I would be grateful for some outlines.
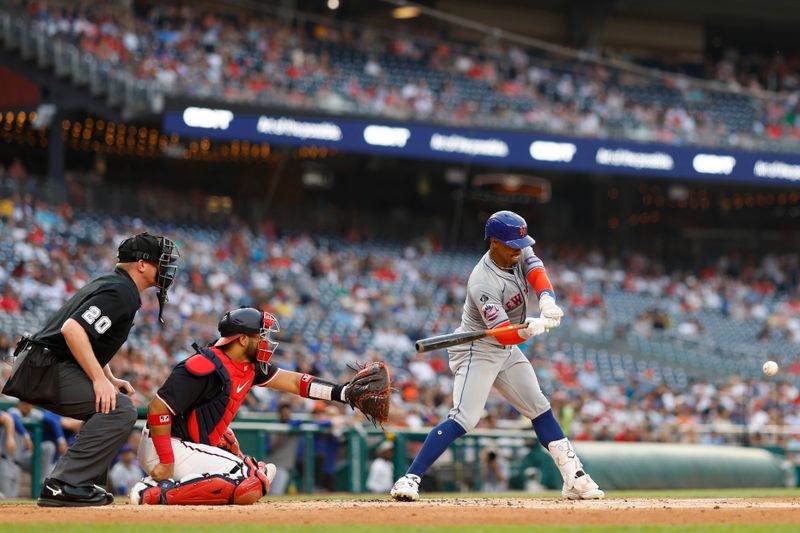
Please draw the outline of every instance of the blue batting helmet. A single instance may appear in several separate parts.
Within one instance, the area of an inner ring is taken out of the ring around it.
[[[487,221],[485,231],[485,238],[487,241],[490,237],[494,237],[510,247],[521,249],[533,245],[536,241],[528,235],[526,221],[516,213],[505,210],[494,213]]]

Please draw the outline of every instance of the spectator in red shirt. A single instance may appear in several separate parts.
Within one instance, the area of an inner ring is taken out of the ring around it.
[[[7,286],[3,294],[0,298],[0,310],[1,310],[7,313],[19,313],[21,310],[21,306],[18,297],[14,293],[11,287]]]

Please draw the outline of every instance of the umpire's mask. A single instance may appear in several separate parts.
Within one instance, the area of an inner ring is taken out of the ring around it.
[[[158,268],[156,285],[159,290],[157,294],[159,305],[159,322],[164,325],[163,313],[164,305],[168,300],[167,291],[177,275],[179,255],[177,247],[173,241],[163,236],[153,236],[146,232],[126,239],[120,244],[118,251],[119,262],[132,262],[142,260],[156,263]]]

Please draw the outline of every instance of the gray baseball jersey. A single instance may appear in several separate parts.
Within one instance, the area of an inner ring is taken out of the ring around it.
[[[550,404],[542,392],[532,365],[517,346],[503,346],[492,336],[468,344],[453,346],[448,351],[451,370],[454,374],[453,407],[448,415],[468,431],[475,427],[480,419],[490,392],[493,386],[524,416],[533,419],[550,408]],[[487,252],[474,268],[469,278],[462,320],[457,332],[482,330],[499,326],[505,323],[522,324],[528,315],[528,273],[537,268],[545,268],[530,246],[524,249],[517,264],[511,269],[502,269],[494,263]]]
[[[460,326],[458,332],[482,330],[499,326],[505,323],[520,324],[524,322],[528,311],[527,300],[529,292],[527,277],[528,273],[537,268],[543,268],[543,263],[535,254],[530,246],[522,250],[518,263],[511,269],[502,269],[494,263],[487,252],[473,269],[467,283],[467,294]],[[500,343],[490,336],[485,342],[501,347]]]

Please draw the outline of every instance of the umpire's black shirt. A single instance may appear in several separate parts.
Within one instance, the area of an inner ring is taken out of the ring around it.
[[[127,339],[136,313],[141,306],[141,300],[137,287],[127,272],[117,267],[114,272],[94,279],[79,290],[51,317],[43,328],[31,337],[34,342],[48,347],[66,360],[75,360],[68,347],[60,330],[67,319],[72,318],[83,327],[87,334],[100,366],[104,367]]]

